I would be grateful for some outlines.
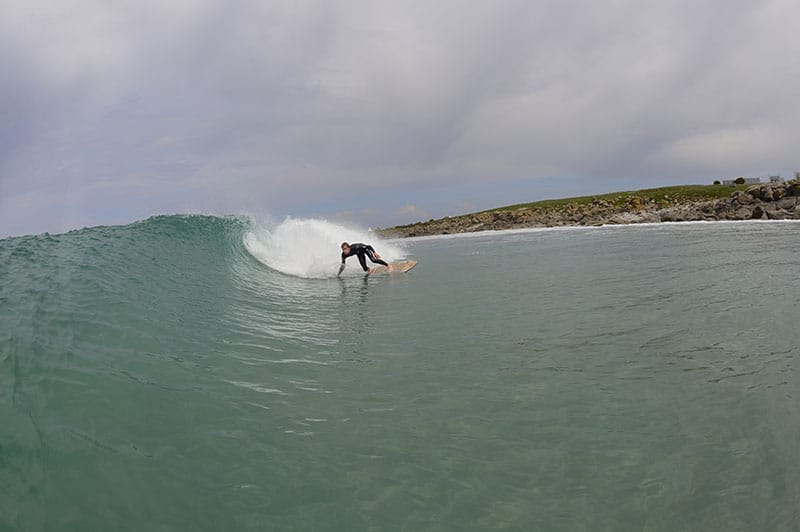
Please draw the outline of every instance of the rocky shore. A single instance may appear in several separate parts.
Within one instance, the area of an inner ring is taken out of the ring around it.
[[[668,222],[743,220],[760,219],[765,220],[800,219],[800,182],[793,180],[788,182],[755,184],[745,188],[739,187],[724,198],[708,198],[696,197],[689,199],[678,196],[629,193],[606,195],[596,198],[579,198],[574,201],[566,200],[554,206],[544,202],[513,208],[506,208],[406,225],[380,230],[381,235],[396,237],[409,237],[537,227],[576,226],[595,226],[613,224],[653,223]]]

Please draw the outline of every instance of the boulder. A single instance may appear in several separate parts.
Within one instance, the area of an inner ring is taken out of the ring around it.
[[[732,195],[732,199],[741,205],[748,205],[754,203],[754,197],[750,194],[746,192],[741,191],[737,191]]]
[[[733,212],[738,205],[724,201],[718,201],[713,204],[713,207],[715,215],[724,217]]]
[[[665,210],[660,213],[660,222],[674,222],[679,221],[674,211],[670,210]]]
[[[677,222],[699,220],[705,219],[700,209],[693,208],[692,206],[679,206],[676,207],[664,209],[659,213],[659,220],[662,222]]]
[[[791,181],[786,183],[784,187],[784,196],[800,196],[800,182],[796,181]]]
[[[774,220],[783,220],[791,218],[793,213],[782,209],[776,209],[774,210],[766,211],[768,218]]]
[[[753,197],[759,197],[760,199],[760,190],[762,186],[763,185],[754,185],[749,187],[743,191],[747,194],[751,195]]]
[[[756,205],[753,209],[750,218],[753,219],[766,219],[767,217],[766,211],[764,209],[762,205]]]
[[[643,202],[641,197],[635,196],[631,196],[633,197],[628,198],[626,202],[626,206],[630,209],[636,210],[640,210],[643,206]]]

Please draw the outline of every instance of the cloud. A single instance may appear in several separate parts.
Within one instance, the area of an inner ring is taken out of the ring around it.
[[[426,220],[431,218],[431,214],[425,209],[413,204],[406,204],[389,212],[384,214],[382,223],[383,227],[397,224],[407,223],[413,221]]]
[[[0,113],[0,233],[44,227],[59,213],[37,215],[38,225],[4,215],[20,198],[87,195],[112,210],[128,190],[142,191],[138,212],[187,207],[232,212],[260,207],[292,215],[320,202],[353,202],[341,207],[358,211],[358,196],[369,192],[382,210],[393,209],[396,193],[526,179],[592,179],[599,182],[620,177],[683,180],[692,177],[794,168],[800,110],[794,101],[800,89],[800,47],[789,22],[800,17],[800,5],[788,0],[764,2],[707,0],[660,3],[620,0],[606,3],[508,0],[466,4],[457,0],[362,3],[350,0],[157,2],[153,0],[124,4],[82,0],[61,4],[37,0],[0,6]],[[63,206],[63,220],[81,218],[86,200]],[[47,204],[34,201],[30,210],[47,211]],[[110,192],[97,197],[97,186]]]
[[[692,135],[677,140],[664,147],[655,157],[664,161],[683,163],[689,166],[703,166],[711,170],[719,168],[736,167],[749,171],[757,167],[768,171],[771,164],[787,147],[788,132],[766,127],[753,127],[755,128],[728,129]]]
[[[411,204],[407,204],[398,209],[397,210],[397,214],[405,216],[409,215],[410,216],[417,216],[424,215],[420,208],[415,205]]]

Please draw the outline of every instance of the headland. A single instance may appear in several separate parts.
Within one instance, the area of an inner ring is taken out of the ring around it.
[[[508,206],[480,212],[437,219],[378,230],[379,235],[390,237],[413,237],[538,227],[583,226],[695,221],[764,220],[800,219],[800,180],[749,184],[728,184],[675,186],[535,202]]]

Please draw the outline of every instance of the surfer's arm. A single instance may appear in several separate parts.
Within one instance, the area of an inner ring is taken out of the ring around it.
[[[346,257],[343,252],[341,259],[341,264],[337,274],[337,277],[341,275],[341,274],[345,268],[345,263]]]

